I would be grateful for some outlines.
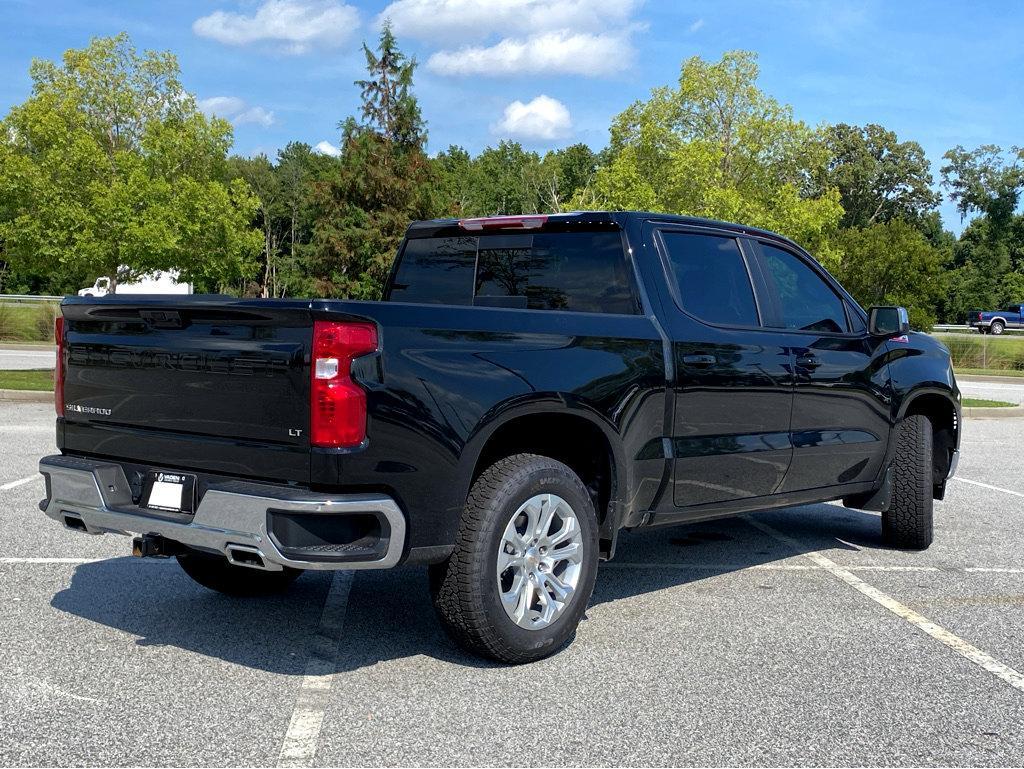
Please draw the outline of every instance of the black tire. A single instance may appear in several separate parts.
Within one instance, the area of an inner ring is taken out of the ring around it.
[[[928,549],[933,540],[933,510],[932,423],[923,415],[911,415],[900,421],[896,428],[896,449],[892,470],[892,496],[888,510],[882,513],[883,537],[887,544],[899,549],[918,550]]]
[[[177,556],[178,562],[187,575],[203,587],[232,596],[249,597],[280,593],[287,589],[303,572],[297,569],[285,568],[281,571],[266,571],[230,564],[225,556],[212,554],[190,549],[187,553]]]
[[[444,628],[455,641],[472,653],[504,663],[519,664],[539,660],[557,651],[572,638],[586,610],[596,578],[598,555],[598,529],[595,509],[589,493],[577,475],[567,466],[550,458],[531,454],[518,454],[500,460],[485,470],[473,485],[467,500],[453,552],[447,561],[430,568],[430,585],[435,609]],[[496,572],[498,552],[506,526],[523,503],[536,494],[557,494],[573,509],[580,526],[583,551],[577,586],[568,604],[548,626],[536,629],[520,627],[506,612],[501,603]]]
[[[1005,327],[1004,322],[996,320],[991,324],[990,329],[990,333],[994,335],[1000,335],[1005,331]]]

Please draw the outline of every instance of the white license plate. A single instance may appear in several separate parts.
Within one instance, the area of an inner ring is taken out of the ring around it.
[[[183,508],[187,486],[188,476],[172,473],[154,472],[146,507],[168,511],[180,512]]]

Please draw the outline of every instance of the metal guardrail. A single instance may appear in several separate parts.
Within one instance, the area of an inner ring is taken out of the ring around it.
[[[64,296],[27,295],[20,295],[0,294],[0,303],[34,303],[59,302],[63,300]]]

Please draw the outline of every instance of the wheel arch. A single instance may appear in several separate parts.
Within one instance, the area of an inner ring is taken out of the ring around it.
[[[614,548],[615,535],[619,529],[628,477],[619,435],[611,424],[593,409],[564,395],[553,395],[532,397],[528,401],[503,404],[492,411],[466,443],[461,463],[467,491],[483,470],[502,457],[518,453],[532,453],[550,457],[564,463],[576,472],[591,493],[598,516],[602,556],[610,557]]]
[[[899,420],[918,413],[927,417],[932,424],[933,442],[933,486],[935,498],[941,499],[944,495],[945,485],[954,453],[959,446],[962,415],[958,402],[951,392],[939,388],[927,387],[912,391],[903,401],[899,413]]]

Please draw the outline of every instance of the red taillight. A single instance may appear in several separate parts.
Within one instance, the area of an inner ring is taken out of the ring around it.
[[[311,366],[311,421],[310,438],[312,446],[336,448],[357,446],[365,439],[367,417],[366,392],[350,378],[352,360],[357,357],[375,351],[378,343],[376,327],[372,324],[322,321],[316,320],[314,324]]]
[[[56,414],[60,417],[64,417],[64,377],[65,373],[64,356],[65,345],[64,332],[64,320],[62,316],[58,316],[55,320],[54,329],[54,336],[56,347],[56,360],[54,374],[54,399]]]
[[[978,321],[982,321],[983,319],[983,313],[979,312],[978,315]]]
[[[463,230],[478,231],[486,229],[540,229],[547,221],[548,215],[524,215],[520,216],[499,216],[463,219],[459,221],[459,225]]]

